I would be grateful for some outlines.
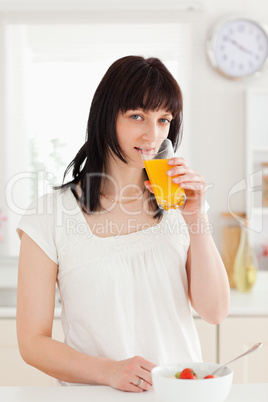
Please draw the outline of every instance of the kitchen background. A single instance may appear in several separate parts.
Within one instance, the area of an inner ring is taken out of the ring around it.
[[[138,0],[131,2],[120,0],[0,0],[0,206],[0,286],[11,286],[16,278],[19,243],[15,230],[18,220],[32,198],[50,190],[50,186],[60,182],[66,166],[83,143],[90,101],[96,87],[107,68],[115,59],[128,54],[140,54],[146,57],[153,56],[161,58],[172,72],[182,87],[185,102],[184,137],[179,153],[187,159],[190,165],[204,176],[208,184],[207,199],[210,206],[209,215],[215,240],[220,250],[224,250],[226,238],[225,226],[238,225],[237,212],[247,212],[251,223],[251,234],[256,254],[260,255],[263,246],[268,243],[267,209],[261,208],[262,204],[262,162],[268,162],[268,68],[260,76],[236,81],[225,78],[215,71],[208,60],[206,49],[207,34],[220,19],[233,15],[249,17],[268,25],[268,0],[224,0],[182,1]],[[208,359],[220,361],[222,356],[226,357],[226,349],[220,339],[228,344],[231,333],[243,328],[245,333],[253,327],[262,334],[264,340],[268,338],[267,323],[268,312],[261,307],[257,312],[257,319],[264,316],[264,321],[240,321],[241,310],[237,311],[229,320],[228,327],[203,329],[202,324],[197,324],[200,332],[208,339],[208,347],[213,347],[213,355],[208,354]],[[244,320],[256,313],[249,298],[240,301]],[[268,257],[261,257],[259,263],[261,271],[268,271]],[[7,359],[15,345],[10,346],[11,332],[7,332],[6,338],[9,349]],[[261,295],[267,292],[263,284],[257,283],[256,288]],[[246,346],[252,340],[238,338],[234,344],[239,346],[239,341]],[[251,180],[252,172],[257,172],[256,179]],[[268,375],[268,366],[265,362],[264,371]],[[257,301],[258,306],[264,303],[263,299]]]

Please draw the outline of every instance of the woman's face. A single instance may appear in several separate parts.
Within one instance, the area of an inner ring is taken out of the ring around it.
[[[143,168],[144,166],[140,154],[140,148],[147,142],[155,139],[156,138],[167,138],[170,127],[170,123],[173,117],[171,113],[161,109],[155,111],[138,109],[136,110],[129,110],[124,113],[119,112],[116,123],[117,140],[121,148],[124,152],[127,158],[127,162],[133,166]]]

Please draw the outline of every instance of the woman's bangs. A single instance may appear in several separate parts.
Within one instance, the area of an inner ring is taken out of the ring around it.
[[[151,110],[153,111],[162,109],[170,113],[175,117],[178,113],[180,109],[180,97],[176,91],[168,85],[164,85],[159,86],[154,84],[149,86],[145,84],[146,85],[141,85],[137,88],[129,88],[129,90],[124,93],[121,109],[124,113],[128,110],[137,110],[135,109]]]
[[[178,113],[179,107],[179,103],[178,94],[173,92],[170,88],[164,86],[159,88],[151,87],[148,89],[143,98],[143,108],[146,110],[158,110],[162,109],[172,114],[174,118]]]

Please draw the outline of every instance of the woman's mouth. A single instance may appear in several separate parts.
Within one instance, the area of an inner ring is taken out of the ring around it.
[[[134,148],[138,153],[143,154],[147,154],[145,155],[151,154],[154,149],[154,148],[149,147],[145,148],[134,147]]]

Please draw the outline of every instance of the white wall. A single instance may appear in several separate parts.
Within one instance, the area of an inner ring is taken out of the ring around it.
[[[260,77],[248,79],[240,82],[228,80],[222,77],[213,70],[208,63],[204,51],[202,60],[198,54],[200,68],[195,73],[195,96],[192,96],[192,157],[195,168],[201,172],[209,184],[213,185],[212,189],[208,191],[207,198],[211,207],[210,218],[214,228],[214,237],[220,248],[221,232],[220,225],[226,223],[220,216],[222,211],[227,211],[228,192],[234,185],[244,177],[246,171],[245,158],[246,129],[245,124],[245,91],[251,87],[268,88],[268,69]],[[205,17],[204,28],[201,40],[205,44],[206,34],[218,19],[230,14],[246,15],[261,20],[268,25],[268,4],[267,0],[248,1],[244,0],[203,0]],[[231,199],[232,210],[245,211],[245,194],[238,194]]]
[[[219,247],[221,238],[221,225],[223,221],[220,216],[222,211],[227,211],[228,191],[245,176],[245,90],[250,87],[268,87],[268,70],[259,78],[250,79],[239,82],[227,80],[216,73],[211,67],[207,60],[205,50],[205,42],[208,31],[219,18],[235,13],[257,18],[268,24],[268,0],[205,0],[198,2],[193,1],[163,0],[137,0],[133,2],[128,2],[124,0],[85,0],[52,0],[0,0],[0,11],[19,9],[25,10],[38,9],[51,9],[55,10],[75,8],[97,8],[107,11],[108,8],[117,9],[116,15],[120,14],[120,9],[128,9],[133,8],[145,10],[161,9],[167,13],[173,8],[178,9],[192,5],[198,6],[201,24],[195,39],[197,52],[193,54],[191,102],[191,123],[190,132],[184,135],[190,135],[191,149],[191,161],[193,168],[199,171],[206,179],[208,184],[214,186],[207,192],[207,198],[211,207],[210,216],[214,230],[214,237]],[[239,194],[232,199],[231,205],[234,210],[245,210],[245,194]],[[170,22],[176,18],[170,11]]]

